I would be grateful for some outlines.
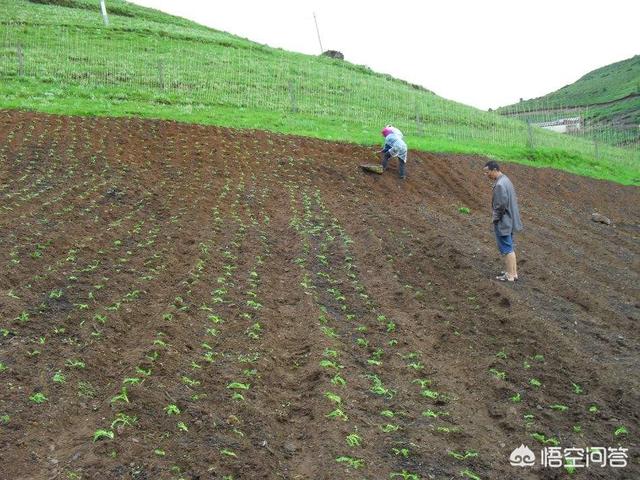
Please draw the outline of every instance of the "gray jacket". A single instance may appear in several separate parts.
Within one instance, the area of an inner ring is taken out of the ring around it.
[[[493,223],[497,225],[497,230],[500,235],[508,235],[523,229],[523,227],[520,216],[517,198],[513,185],[506,175],[502,174],[496,181],[493,187],[492,209],[493,213],[492,217]]]

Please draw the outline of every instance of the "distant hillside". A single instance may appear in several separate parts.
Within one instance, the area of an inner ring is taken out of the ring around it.
[[[577,173],[629,183],[640,183],[639,151],[595,146],[593,142],[527,127],[526,123],[444,99],[425,88],[373,71],[365,66],[323,56],[307,55],[274,48],[121,0],[108,0],[110,26],[104,27],[98,0],[0,0],[0,108],[31,110],[70,115],[143,117],[240,128],[251,128],[369,145],[381,143],[380,127],[391,122],[404,131],[411,150],[475,153],[512,161],[564,169]]]
[[[515,115],[535,122],[552,120],[569,116],[582,116],[586,128],[592,136],[617,145],[637,144],[640,139],[640,54],[631,58],[602,67],[586,74],[575,82],[547,95],[500,108],[498,112],[505,115]]]

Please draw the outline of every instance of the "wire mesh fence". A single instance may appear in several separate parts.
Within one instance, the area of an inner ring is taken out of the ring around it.
[[[420,137],[426,136],[480,148],[484,145],[528,149],[559,149],[591,158],[604,158],[625,162],[637,162],[640,157],[640,127],[631,121],[624,125],[604,124],[595,121],[587,108],[550,109],[527,112],[516,110],[508,115],[482,111],[444,99],[424,89],[340,60],[296,54],[249,43],[227,43],[223,40],[154,33],[148,35],[124,30],[57,27],[53,35],[51,25],[8,24],[0,25],[0,77],[6,80],[29,79],[45,84],[83,87],[89,95],[96,89],[105,89],[113,102],[133,100],[165,105],[198,105],[207,108],[223,107],[276,112],[289,115],[301,115],[358,125],[381,125],[392,122],[408,134]]]

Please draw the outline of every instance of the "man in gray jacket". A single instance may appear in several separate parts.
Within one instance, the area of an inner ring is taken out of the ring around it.
[[[495,182],[493,186],[492,209],[492,218],[496,240],[500,253],[505,259],[505,270],[501,275],[496,277],[497,280],[510,282],[518,280],[516,257],[513,242],[513,234],[523,229],[518,206],[517,197],[513,185],[508,177],[500,171],[499,165],[494,161],[490,161],[485,164],[483,171],[486,176]]]

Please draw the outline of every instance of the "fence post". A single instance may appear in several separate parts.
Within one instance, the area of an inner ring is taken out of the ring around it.
[[[165,89],[164,74],[164,66],[162,60],[158,60],[158,75],[160,88],[164,90]]]
[[[24,54],[23,49],[21,44],[18,44],[16,54],[17,52],[18,66],[18,75],[23,77],[24,73]]]
[[[294,84],[292,80],[289,80],[288,84],[290,99],[291,108],[291,112],[295,113],[298,111],[295,94],[294,88]]]
[[[528,145],[529,149],[533,150],[534,149],[533,132],[533,131],[530,120],[527,120],[528,140]]]
[[[423,137],[424,135],[423,127],[418,107],[418,103],[416,101],[415,106],[415,114],[416,128],[418,136]]]

